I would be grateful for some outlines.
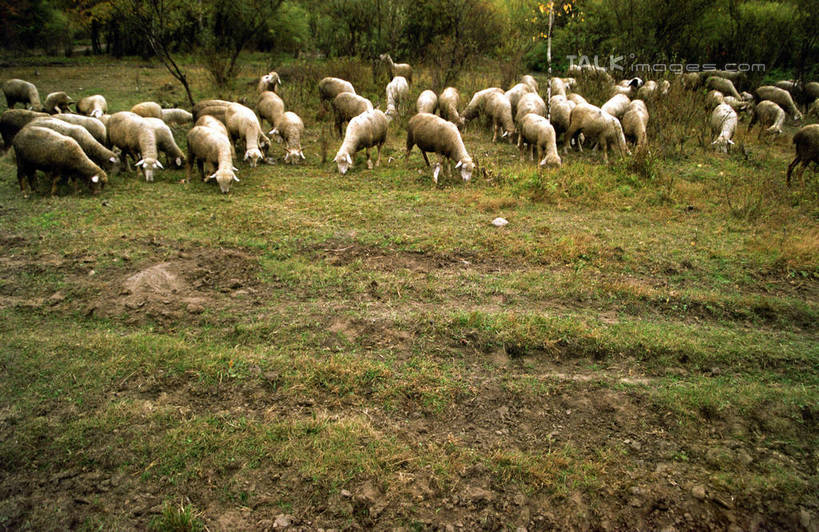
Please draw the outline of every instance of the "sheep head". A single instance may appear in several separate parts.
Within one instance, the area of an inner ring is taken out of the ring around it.
[[[733,141],[723,136],[720,136],[711,143],[714,145],[716,150],[722,153],[726,153],[727,154],[731,145],[735,145]]]
[[[228,170],[218,170],[213,174],[207,176],[205,180],[216,179],[218,185],[222,193],[229,193],[230,187],[234,181],[239,183],[239,178],[235,174],[233,169]]]
[[[304,160],[306,158],[300,148],[287,148],[287,153],[285,154],[284,161],[287,163],[296,164],[300,159]]]
[[[559,168],[562,163],[561,159],[558,154],[549,154],[544,157],[539,163],[540,168],[546,167]]]
[[[154,172],[158,169],[163,169],[163,167],[159,161],[155,159],[151,158],[144,158],[139,160],[136,164],[137,167],[141,167],[145,176],[146,181],[151,182],[154,180]]]
[[[250,167],[254,168],[258,165],[259,160],[263,158],[261,151],[257,148],[253,148],[245,152],[244,160],[249,161]]]
[[[349,153],[340,153],[336,155],[334,160],[337,164],[338,170],[343,176],[349,169],[353,164],[353,159]]]
[[[466,182],[470,180],[475,167],[474,163],[471,158],[466,157],[462,159],[456,164],[455,168],[460,170],[462,179]]]

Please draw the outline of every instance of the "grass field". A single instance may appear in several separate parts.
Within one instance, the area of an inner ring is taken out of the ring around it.
[[[692,131],[679,151],[655,141],[652,152],[603,165],[599,153],[569,153],[561,169],[540,173],[509,144],[492,144],[489,130],[471,125],[463,138],[479,167],[469,184],[451,178],[436,187],[417,150],[404,160],[405,118],[392,124],[381,167],[368,172],[360,155],[352,171],[341,177],[331,160],[340,142],[318,118],[314,80],[323,75],[346,75],[383,109],[383,94],[362,65],[340,62],[281,68],[284,100],[306,120],[305,165],[283,166],[281,146],[273,145],[278,164],[239,168],[241,181],[225,196],[211,183],[180,184],[184,171],[165,170],[150,184],[130,173],[113,176],[101,195],[39,192],[24,200],[17,186],[13,155],[0,157],[0,521],[2,529],[143,529],[172,530],[305,529],[401,528],[405,530],[686,529],[769,530],[819,528],[819,403],[819,180],[811,170],[788,190],[783,173],[793,155],[789,136],[768,143],[738,130],[738,149],[730,156],[714,155],[702,130]],[[161,66],[133,61],[87,61],[2,68],[0,78],[21,77],[35,82],[43,94],[60,89],[74,97],[103,92],[114,112],[144,100],[184,105],[180,91]],[[254,98],[255,80],[266,64],[249,64],[234,92],[218,96]],[[499,80],[483,72],[463,77],[462,98]],[[210,96],[203,72],[193,69],[197,97]],[[499,215],[511,222],[501,229],[489,223]],[[412,95],[428,87],[422,73]],[[688,118],[704,129],[705,113]]]

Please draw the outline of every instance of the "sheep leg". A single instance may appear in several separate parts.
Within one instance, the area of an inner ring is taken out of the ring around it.
[[[577,129],[575,129],[570,126],[569,130],[565,134],[564,150],[564,154],[568,153],[568,152],[571,147],[571,142],[577,131]],[[579,146],[579,141],[575,144]]]
[[[492,141],[494,144],[497,140],[499,126],[498,123],[493,120],[493,136]]]
[[[421,150],[422,155],[425,162],[428,167],[431,166],[429,160],[425,151]]]
[[[202,181],[205,181],[204,160],[202,159],[197,159],[196,162]]]
[[[17,176],[19,185],[24,198],[28,198],[31,187],[31,181],[28,174],[26,173],[25,169],[18,166]],[[29,192],[26,191],[26,183],[28,187]]]
[[[365,149],[365,153],[367,158],[367,168],[369,169],[373,169],[373,163],[371,159],[370,149],[369,147]]]
[[[50,194],[54,197],[57,193],[57,185],[60,178],[60,176],[56,174],[52,174],[50,175],[51,179],[51,187]],[[49,174],[46,174],[47,177],[49,177]]]
[[[380,166],[381,156],[381,150],[383,145],[382,144],[378,144],[377,147],[377,160],[375,164],[376,168]]]

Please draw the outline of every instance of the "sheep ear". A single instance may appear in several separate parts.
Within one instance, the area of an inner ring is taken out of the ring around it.
[[[139,167],[144,165],[145,163],[144,159],[140,159],[136,164],[135,162],[135,166]]]
[[[352,165],[353,163],[353,161],[350,154],[348,153],[346,154],[346,158],[348,162],[348,163]]]
[[[215,178],[216,174],[216,173],[210,175],[205,178],[205,181],[207,181],[211,179]]]
[[[441,168],[441,164],[437,164],[434,170],[433,175],[434,182],[437,184],[438,182],[438,177],[440,173]]]
[[[506,131],[502,134],[502,138],[507,137],[508,135],[508,131]]]
[[[175,160],[177,166],[181,166],[182,162],[182,159],[179,157],[178,156]]]
[[[304,160],[306,159],[305,155],[304,155],[302,150],[299,150],[299,156]]]
[[[164,168],[161,163],[157,160],[156,163],[157,167],[161,169],[165,169]]]
[[[717,143],[717,140],[716,140],[711,143],[713,145]]]
[[[239,169],[237,167],[233,166],[233,171],[235,172],[239,172]]]
[[[458,161],[458,162],[455,167],[457,169],[461,167],[463,163],[462,161]]]
[[[728,139],[728,143],[732,145],[733,145],[736,143],[730,139]]]
[[[109,162],[114,163],[118,162],[117,161],[116,157],[115,156],[111,156],[113,157],[109,158]]]
[[[244,158],[244,160],[247,160],[249,157],[249,152],[246,152]]]
[[[98,175],[94,175],[91,179],[91,182],[94,183],[98,183],[99,181],[100,180]]]
[[[288,162],[290,157],[290,153],[289,152],[285,154],[284,159],[285,162]]]
[[[238,177],[234,175],[233,177],[234,181],[238,182],[240,181]]]

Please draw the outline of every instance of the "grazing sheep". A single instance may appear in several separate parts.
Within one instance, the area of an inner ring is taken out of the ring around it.
[[[796,106],[789,92],[780,88],[768,85],[769,86],[762,86],[756,89],[755,93],[759,100],[769,100],[776,103],[796,120],[802,120],[803,116]]]
[[[343,175],[353,166],[355,154],[362,149],[366,149],[367,165],[368,169],[372,169],[373,165],[370,155],[370,148],[376,145],[378,152],[376,166],[380,165],[380,155],[382,146],[386,142],[389,119],[385,114],[378,109],[374,109],[361,114],[351,119],[346,130],[343,142],[334,159],[337,164],[339,172]]]
[[[45,113],[23,109],[10,109],[3,112],[0,116],[0,135],[3,141],[3,151],[9,149],[15,136],[26,124],[39,117],[48,117],[49,115]]]
[[[136,161],[136,166],[141,169],[147,182],[154,181],[154,173],[163,167],[158,160],[157,141],[154,129],[148,125],[143,117],[131,112],[124,111],[115,113],[109,119],[108,133],[111,144],[122,150],[122,159],[130,171],[129,156]]]
[[[49,93],[47,96],[44,105],[45,112],[52,114],[59,114],[65,112],[70,112],[69,104],[73,102],[72,98],[62,91]]]
[[[260,117],[270,123],[271,127],[275,127],[277,122],[283,114],[285,110],[285,104],[281,97],[272,91],[265,91],[260,94],[257,102],[256,109]]]
[[[713,70],[707,70],[698,74],[702,78],[706,78],[713,76],[723,78],[731,81],[734,86],[738,88],[746,88],[748,81],[747,75],[745,72],[737,71]]]
[[[100,143],[83,127],[50,117],[35,118],[29,125],[53,130],[63,135],[73,138],[80,146],[88,157],[107,172],[115,174],[119,171],[120,161],[119,157],[113,152]]]
[[[55,194],[60,177],[86,179],[93,193],[98,193],[102,184],[108,181],[107,174],[87,156],[77,141],[50,129],[28,125],[15,136],[13,143],[17,165],[18,183],[25,197],[29,197],[25,185],[31,190],[31,182],[38,169],[51,176],[51,193]]]
[[[232,103],[227,108],[225,114],[226,124],[232,140],[236,143],[242,137],[245,142],[245,150],[244,160],[250,160],[250,167],[256,167],[259,160],[263,158],[263,150],[266,150],[270,143],[269,139],[264,134],[256,114],[252,110],[241,104],[237,103]]]
[[[390,55],[388,54],[380,54],[379,59],[387,63],[390,79],[393,79],[397,76],[403,76],[410,84],[412,81],[412,68],[409,64],[403,63],[394,63]]]
[[[717,106],[712,113],[710,123],[712,134],[719,134],[712,143],[719,152],[727,153],[730,146],[734,144],[732,138],[736,129],[738,118],[736,112],[727,104],[724,103]]]
[[[326,77],[319,81],[318,86],[320,100],[320,104],[331,101],[339,94],[343,92],[349,92],[356,95],[356,91],[351,83],[342,79],[331,77]]]
[[[774,83],[774,87],[775,86],[784,90],[790,93],[795,102],[804,103],[805,101],[805,95],[804,88],[800,84],[795,81],[791,80],[782,80]]]
[[[809,100],[815,100],[819,99],[819,82],[813,81],[805,84],[804,90],[806,95]]]
[[[463,143],[460,133],[455,125],[435,115],[426,113],[419,113],[411,118],[407,127],[406,154],[407,158],[415,144],[419,147],[426,164],[430,166],[427,152],[438,153],[442,160],[437,164],[433,173],[433,178],[436,184],[442,164],[446,160],[446,174],[450,174],[449,161],[456,161],[455,169],[460,169],[463,181],[470,181],[474,168],[474,164]]]
[[[629,99],[636,96],[638,91],[644,84],[642,79],[638,77],[633,77],[635,78],[621,80],[614,88],[613,95],[626,95]]]
[[[194,118],[197,120],[203,116],[211,116],[215,118],[224,123],[226,123],[225,114],[228,106],[214,105],[200,108],[197,113],[194,113]]]
[[[530,75],[527,74],[522,76],[520,81],[530,86],[531,87],[533,92],[537,92],[538,90],[538,83],[534,77]]]
[[[196,125],[187,133],[187,147],[188,153],[186,165],[186,182],[190,181],[192,168],[196,163],[202,180],[207,181],[215,178],[222,193],[228,193],[233,182],[239,182],[233,164],[231,148],[232,144],[228,136],[216,129],[202,125]],[[207,166],[207,178],[205,174],[205,165]]]
[[[282,84],[279,76],[276,71],[272,71],[267,74],[262,76],[259,81],[257,87],[257,92],[261,93],[266,91],[270,91],[276,93],[278,92],[278,87]]]
[[[703,80],[699,73],[695,72],[688,72],[682,75],[682,84],[685,89],[692,90],[699,88],[702,84]]]
[[[162,107],[158,103],[149,101],[147,102],[142,102],[135,105],[131,108],[131,112],[143,117],[150,117],[160,119],[162,118]]]
[[[397,116],[397,106],[409,96],[409,86],[407,80],[402,76],[395,76],[392,80],[386,87],[386,96],[387,106],[386,115],[392,117]]]
[[[166,163],[171,164],[180,169],[185,161],[185,155],[178,146],[168,125],[160,119],[151,117],[144,117],[144,122],[149,127],[153,129],[156,140],[156,145],[158,150],[166,155]]]
[[[569,74],[575,77],[584,77],[584,78],[601,80],[610,84],[614,84],[614,80],[605,68],[594,65],[588,64],[579,65],[573,64],[568,69],[568,74]]]
[[[750,101],[754,100],[754,96],[751,93],[747,92],[741,92],[740,95],[742,100],[745,101]]]
[[[22,103],[26,109],[37,111],[42,111],[43,109],[37,88],[34,84],[20,79],[9,79],[3,83],[2,88],[6,98],[7,104],[9,109],[13,109],[16,103]]]
[[[706,96],[705,103],[706,110],[710,112],[716,107],[721,104],[724,103],[725,97],[722,92],[714,89],[708,92]]]
[[[782,127],[784,123],[786,114],[782,108],[774,102],[767,100],[762,100],[755,108],[750,122],[748,126],[749,133],[755,124],[759,122],[760,128],[758,139],[761,139],[763,135],[770,135],[777,136],[782,134]]]
[[[416,101],[416,109],[418,113],[435,113],[438,106],[438,97],[434,91],[430,90],[424,90],[418,97]]]
[[[511,137],[515,132],[515,127],[512,115],[511,104],[508,97],[504,94],[500,93],[493,93],[488,96],[485,106],[486,114],[492,119],[493,125],[493,137],[492,142],[496,142],[499,129],[503,129],[502,137],[509,137],[511,142]]]
[[[556,134],[554,129],[547,119],[539,115],[533,113],[529,113],[520,121],[519,131],[518,146],[522,159],[524,151],[524,145],[528,145],[530,149],[530,158],[534,160],[534,155],[535,147],[537,147],[537,157],[539,161],[539,167],[549,166],[558,167],[562,164],[556,146]]]
[[[630,103],[629,97],[624,94],[616,94],[601,106],[602,110],[615,117],[620,120],[623,116]]]
[[[481,115],[485,110],[486,103],[490,95],[495,94],[504,94],[503,90],[496,87],[492,87],[476,92],[465,109],[462,115],[465,121],[469,121]]]
[[[735,111],[740,112],[748,112],[752,109],[753,101],[739,100],[731,96],[724,96],[724,102],[732,107]]]
[[[202,100],[198,102],[193,106],[192,111],[194,121],[198,120],[198,118],[204,114],[209,114],[214,115],[214,112],[205,112],[214,108],[226,109],[229,104],[235,103],[230,101],[215,99],[210,99],[208,100]]]
[[[300,140],[304,130],[304,124],[300,117],[295,113],[288,111],[283,114],[276,126],[269,134],[279,136],[284,141],[285,147],[285,152],[284,162],[294,164],[298,162],[299,158],[303,160],[306,159],[302,150]]]
[[[84,127],[97,141],[105,146],[110,147],[111,145],[108,139],[107,126],[103,121],[106,116],[110,117],[110,115],[103,115],[98,119],[93,117],[69,113],[62,113],[57,115],[53,115],[53,118],[72,124]]]
[[[210,115],[202,115],[196,122],[194,127],[199,126],[208,127],[217,131],[229,138],[229,134],[227,128],[223,122],[214,117]],[[235,157],[235,150],[233,154]]]
[[[178,126],[194,122],[192,113],[183,109],[175,108],[169,108],[167,109],[161,109],[161,118],[166,124]]]
[[[577,93],[572,93],[567,96],[567,99],[577,105],[582,104],[588,104],[588,101],[581,95]]]
[[[568,93],[568,87],[564,80],[558,77],[552,77],[550,81],[550,86],[551,96],[560,95],[566,97]]]
[[[373,106],[370,100],[356,94],[345,92],[337,95],[332,101],[331,105],[334,112],[334,117],[335,127],[339,137],[341,137],[344,124],[359,114],[372,110]]]
[[[515,122],[518,126],[526,115],[533,113],[537,115],[545,117],[547,112],[546,105],[542,98],[536,93],[527,93],[519,100],[515,117]]]
[[[627,139],[630,138],[634,139],[637,149],[645,148],[647,141],[647,136],[646,132],[649,119],[648,111],[645,103],[639,99],[631,101],[623,116],[622,121],[623,132]]]
[[[625,138],[621,124],[615,117],[590,104],[578,104],[571,113],[570,125],[564,139],[564,151],[568,151],[572,141],[582,133],[588,140],[595,140],[603,149],[604,161],[608,163],[608,150],[610,145],[617,148],[623,157],[629,152],[626,145]],[[576,145],[582,150],[579,143]]]
[[[787,185],[790,186],[792,170],[801,162],[802,166],[797,177],[800,178],[811,161],[819,166],[819,124],[812,124],[803,127],[794,135],[793,140],[796,152],[796,157],[789,165],[787,170],[786,179]]]
[[[732,81],[726,78],[715,76],[709,76],[706,81],[706,88],[718,90],[725,95],[730,95],[738,99],[742,99]]]
[[[76,105],[76,109],[78,114],[89,116],[96,118],[99,118],[108,111],[108,107],[107,102],[104,96],[97,94],[98,95],[87,96],[78,101]]]
[[[666,79],[660,84],[653,80],[647,80],[643,86],[639,88],[636,95],[638,99],[649,100],[656,98],[660,95],[666,94],[670,85],[670,84]]]
[[[465,123],[465,119],[457,113],[460,101],[460,97],[458,89],[454,87],[446,87],[438,97],[438,110],[441,117],[455,124],[459,130],[462,129]]]
[[[567,98],[557,95],[550,98],[550,122],[553,126],[557,135],[565,132],[569,129],[572,111],[577,104]]]
[[[504,93],[511,105],[511,112],[512,116],[515,116],[517,111],[517,105],[519,101],[524,94],[535,92],[530,85],[523,83],[519,83]]]

